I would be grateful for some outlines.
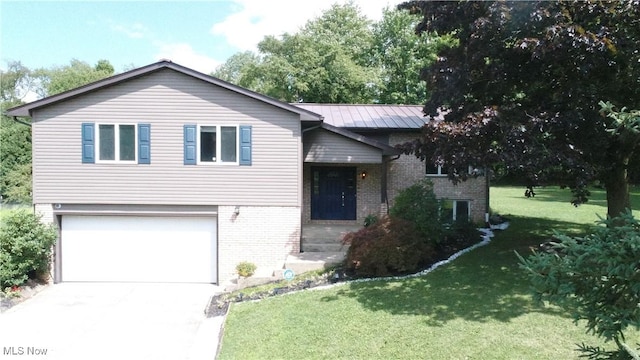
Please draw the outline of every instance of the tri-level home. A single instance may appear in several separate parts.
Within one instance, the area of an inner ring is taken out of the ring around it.
[[[120,281],[221,283],[233,277],[237,263],[248,260],[263,268],[281,267],[287,255],[300,253],[302,228],[309,224],[361,224],[368,215],[385,213],[400,190],[426,177],[432,179],[437,196],[447,199],[445,209],[453,219],[483,220],[487,209],[487,185],[482,176],[454,186],[446,177],[446,169],[427,165],[413,156],[401,155],[393,146],[416,137],[425,122],[420,106],[288,104],[165,60],[8,110],[8,116],[31,118],[33,149],[33,198],[35,210],[47,221],[58,224],[59,236],[54,255],[54,281]]]

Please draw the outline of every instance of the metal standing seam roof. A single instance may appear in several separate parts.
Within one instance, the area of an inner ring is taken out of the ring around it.
[[[424,126],[429,120],[422,112],[423,105],[393,105],[371,104],[329,104],[307,103],[294,103],[293,105],[323,116],[326,123],[339,128],[368,130],[387,129],[417,130]]]

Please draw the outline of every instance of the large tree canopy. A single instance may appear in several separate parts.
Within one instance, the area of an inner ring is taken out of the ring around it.
[[[425,82],[419,79],[418,75],[422,68],[430,64],[436,60],[436,51],[443,46],[451,46],[454,42],[450,36],[441,37],[431,34],[419,37],[415,36],[414,29],[419,22],[421,18],[403,11],[394,10],[386,8],[380,21],[373,24],[373,32],[371,50],[368,55],[372,58],[372,65],[379,68],[380,79],[375,101],[379,103],[390,104],[418,104],[424,101],[427,94],[427,88]]]
[[[264,56],[261,71],[269,79],[265,83],[270,85],[263,90],[268,94],[292,102],[330,102],[335,103],[346,102],[371,102],[373,97],[373,83],[377,78],[372,68],[368,67],[365,56],[371,36],[370,21],[360,13],[358,8],[351,4],[333,6],[318,18],[308,22],[297,34],[285,34],[279,38],[268,36],[257,46]]]
[[[57,66],[35,70],[33,74],[38,80],[40,84],[38,88],[38,96],[43,97],[48,96],[70,90],[92,82],[97,81],[110,76],[114,74],[114,67],[106,60],[99,60],[94,67],[87,63],[76,59],[72,59],[69,65],[61,66]]]
[[[417,38],[412,31],[421,18],[396,9],[385,9],[380,20],[376,22],[369,21],[353,3],[333,6],[318,17],[309,21],[298,32],[265,37],[259,45],[259,53],[246,52],[234,54],[211,75],[241,86],[290,102],[375,103],[415,104],[423,101],[426,93],[425,84],[417,75],[422,67],[435,60],[435,49],[450,42],[450,38],[431,35]]]
[[[533,184],[550,181],[574,187],[577,202],[585,201],[584,186],[595,179],[606,186],[609,216],[621,214],[629,204],[627,169],[637,156],[639,136],[632,125],[620,127],[616,111],[624,107],[635,109],[640,107],[640,0],[622,1],[536,1],[527,2],[411,1],[398,6],[423,17],[415,29],[418,34],[432,33],[449,34],[458,39],[458,46],[441,48],[436,62],[424,69],[421,75],[431,92],[424,109],[428,116],[444,115],[444,121],[435,121],[425,127],[422,139],[406,146],[404,150],[429,161],[442,162],[458,171],[449,173],[455,180],[465,180],[467,165],[502,165],[509,171],[523,173]],[[601,100],[610,103],[603,107]]]

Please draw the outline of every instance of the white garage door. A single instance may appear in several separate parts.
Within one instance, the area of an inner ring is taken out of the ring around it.
[[[217,271],[216,257],[216,219],[212,217],[193,218],[187,217],[103,216],[74,216],[66,215],[62,217],[61,232],[61,269],[62,281],[194,282],[201,283],[215,283]]]

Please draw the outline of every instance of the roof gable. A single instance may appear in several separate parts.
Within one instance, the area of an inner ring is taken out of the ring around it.
[[[172,62],[167,60],[163,60],[155,63],[119,74],[58,94],[54,95],[9,109],[5,113],[10,116],[31,116],[33,110],[87,94],[98,90],[165,69],[170,69],[178,72],[237,93],[294,113],[299,114],[302,121],[322,121],[322,116],[309,110],[298,107],[232,84],[217,78],[207,75]]]
[[[321,128],[349,139],[381,150],[383,155],[397,155],[401,153],[398,149],[388,145],[372,139],[352,132],[343,128],[339,128],[324,122],[321,126]]]

